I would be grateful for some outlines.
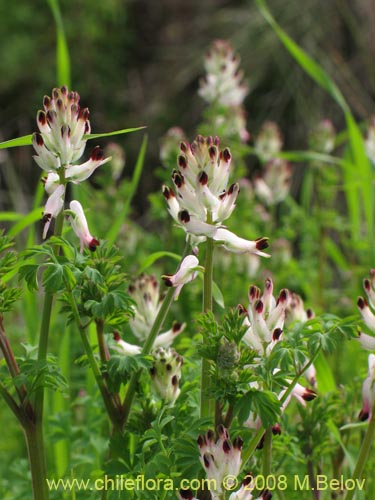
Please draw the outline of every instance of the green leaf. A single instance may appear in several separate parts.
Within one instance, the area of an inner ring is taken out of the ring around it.
[[[0,149],[12,148],[13,147],[27,146],[32,145],[32,134],[26,136],[24,136],[6,141],[0,143]]]
[[[30,291],[37,290],[38,290],[39,286],[38,283],[37,274],[39,269],[39,265],[35,264],[29,264],[31,265],[26,265],[22,266],[19,270],[19,276],[25,280],[27,284],[27,286]]]
[[[136,127],[118,130],[110,132],[105,133],[87,134],[84,135],[84,139],[89,140],[103,137],[107,137],[125,134],[145,129],[147,127],[145,126],[139,126],[141,127]]]
[[[140,266],[139,273],[140,274],[142,273],[156,262],[156,261],[161,259],[165,257],[169,257],[179,262],[181,261],[181,256],[177,254],[171,252],[165,251],[160,251],[153,253],[150,255],[145,259],[143,261]]]
[[[212,283],[212,295],[214,300],[220,307],[224,309],[225,308],[224,297],[220,289],[214,280]]]
[[[66,40],[65,31],[58,0],[48,0],[48,3],[52,12],[55,22],[57,34],[56,47],[57,81],[59,86],[65,85],[70,88],[70,59],[67,41]]]
[[[68,265],[64,265],[63,268],[63,273],[66,287],[70,290],[72,290],[75,286],[77,283],[76,277],[75,276],[72,270]]]
[[[49,263],[46,268],[43,274],[42,283],[46,292],[49,293],[55,293],[59,291],[63,288],[64,284],[64,270],[62,264]]]

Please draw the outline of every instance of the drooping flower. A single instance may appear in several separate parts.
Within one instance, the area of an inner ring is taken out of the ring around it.
[[[199,262],[197,257],[193,255],[189,255],[184,258],[177,272],[173,275],[168,274],[161,276],[167,286],[176,288],[175,293],[175,299],[177,299],[183,286],[187,283],[194,280],[197,275],[197,270],[202,269],[199,265]]]
[[[52,192],[47,200],[44,210],[43,215],[43,219],[44,226],[42,238],[45,239],[52,220],[52,218],[56,218],[63,208],[64,203],[65,185],[58,185]]]
[[[208,479],[214,480],[212,483],[216,486],[216,490],[210,492],[214,498],[223,493],[223,480],[227,477],[237,477],[240,471],[241,465],[241,453],[243,442],[240,437],[236,437],[232,444],[227,430],[222,424],[218,428],[218,441],[215,440],[214,432],[210,430],[204,435],[198,437],[198,443],[200,454],[200,461],[206,473]],[[226,488],[229,489],[230,484],[226,483]]]
[[[218,228],[213,238],[213,239],[219,243],[227,250],[238,254],[249,253],[269,258],[271,256],[261,251],[262,250],[268,247],[268,238],[260,238],[254,241],[244,239],[239,237],[233,233],[223,228]]]
[[[75,233],[78,237],[80,241],[80,251],[83,252],[84,247],[86,247],[93,252],[100,245],[99,241],[90,234],[86,218],[81,204],[76,200],[70,201],[70,211],[71,213],[69,217],[70,222]]]
[[[370,354],[368,358],[368,375],[363,383],[362,390],[362,395],[363,403],[362,408],[359,415],[359,420],[364,421],[371,418],[372,412],[375,402],[375,354]]]
[[[367,300],[363,297],[359,297],[357,303],[360,312],[362,316],[363,320],[366,325],[371,331],[375,333],[375,315],[373,311],[375,310],[375,269],[370,270],[370,278],[364,279],[363,284],[367,296]],[[358,332],[358,340],[364,349],[368,350],[375,350],[375,337],[362,332]]]
[[[120,353],[128,356],[132,356],[137,355],[141,353],[141,347],[137,345],[131,344],[123,340],[118,332],[114,332],[113,337],[116,343],[115,345],[115,349]]]
[[[137,304],[133,308],[134,316],[130,321],[130,326],[134,335],[138,338],[140,342],[144,342],[148,336],[162,303],[159,284],[155,276],[142,274],[131,283],[128,290],[129,294]],[[174,321],[171,328],[157,336],[154,343],[154,348],[159,347],[169,347],[177,336],[185,329],[186,325]]]
[[[173,349],[165,349],[160,347],[153,352],[154,359],[152,368],[150,370],[152,386],[157,394],[168,403],[173,405],[180,393],[181,370],[183,363],[183,358]]]
[[[240,61],[240,57],[234,53],[233,49],[229,41],[223,40],[215,40],[206,55],[205,62],[206,77],[200,81],[199,95],[209,103],[216,102],[224,106],[241,106],[248,92],[248,87],[243,82],[243,72],[239,69]]]
[[[249,289],[248,299],[249,298],[248,316],[246,319],[246,323],[249,327],[243,338],[244,342],[258,353],[259,356],[267,356],[272,350],[275,344],[280,340],[283,333],[283,329],[285,317],[285,312],[290,299],[288,290],[284,289],[281,290],[277,299],[273,295],[273,282],[269,277],[265,283],[264,293],[261,296],[261,290],[257,287],[252,285]]]

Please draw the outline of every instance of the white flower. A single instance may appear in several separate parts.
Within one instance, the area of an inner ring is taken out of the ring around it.
[[[285,313],[289,300],[289,293],[287,289],[282,289],[277,299],[273,296],[273,285],[272,281],[269,277],[265,283],[265,288],[262,296],[259,288],[252,286],[249,289],[249,298],[248,317],[246,323],[249,327],[243,338],[244,342],[261,356],[267,356],[272,350],[275,344],[280,340],[283,333],[283,329],[285,317]]]
[[[65,176],[66,179],[74,183],[78,183],[82,182],[90,177],[95,170],[100,166],[111,160],[112,157],[104,158],[104,154],[102,149],[97,145],[92,152],[89,160],[81,165],[68,165],[66,169]]]
[[[226,229],[222,228],[218,228],[216,232],[212,238],[219,243],[227,250],[238,254],[249,253],[265,257],[269,257],[271,256],[261,251],[262,250],[268,247],[268,238],[260,238],[254,241],[241,238]]]
[[[363,384],[362,389],[362,395],[363,403],[362,408],[359,415],[359,420],[364,421],[371,418],[372,410],[374,406],[375,402],[375,354],[370,354],[368,358],[368,375]]]
[[[74,231],[80,240],[80,251],[83,252],[84,247],[88,247],[90,251],[94,251],[99,244],[99,241],[90,234],[86,218],[81,204],[76,200],[70,201],[70,210],[72,213],[69,217],[72,227]]]
[[[292,172],[290,164],[284,160],[279,158],[275,158],[267,162],[263,168],[262,174],[255,177],[254,182],[254,188],[255,192],[261,201],[267,205],[271,206],[285,199],[289,192],[292,178]]]
[[[370,274],[370,278],[364,279],[363,284],[367,297],[367,301],[365,298],[361,297],[358,298],[357,304],[363,320],[366,325],[371,331],[375,333],[375,316],[373,312],[375,308],[375,270],[371,268]],[[364,349],[368,350],[375,350],[375,337],[374,337],[362,332],[358,332],[358,340]]]
[[[130,321],[130,326],[134,334],[141,342],[145,341],[149,334],[160,308],[162,301],[159,284],[155,277],[156,276],[143,274],[136,279],[130,285],[128,291],[136,304],[133,308],[134,316]],[[169,330],[159,334],[156,338],[153,347],[169,347],[177,336],[187,327],[185,323],[174,322]]]
[[[173,349],[164,349],[160,347],[153,353],[154,359],[153,366],[150,370],[152,385],[157,394],[163,399],[170,404],[174,404],[175,401],[180,393],[181,370],[183,363],[183,358]]]
[[[137,355],[141,353],[141,347],[133,344],[131,344],[122,340],[118,332],[114,332],[113,337],[116,343],[115,348],[118,352],[125,355],[132,356]]]
[[[177,272],[173,275],[168,274],[162,276],[163,279],[168,287],[176,287],[175,296],[176,301],[183,286],[187,283],[194,280],[196,278],[198,269],[203,269],[199,266],[199,262],[196,256],[192,255],[188,255],[188,256],[184,258]]]
[[[215,495],[220,495],[223,491],[223,479],[227,476],[231,476],[235,477],[239,474],[241,466],[241,453],[243,442],[241,438],[238,437],[231,443],[228,432],[222,424],[218,429],[219,439],[215,441],[213,432],[209,431],[204,435],[198,436],[198,443],[200,454],[200,460],[208,479],[213,479],[217,489],[211,492],[215,499]],[[231,486],[227,484],[226,487]]]
[[[257,154],[262,160],[266,162],[270,160],[282,150],[283,142],[280,130],[277,124],[273,122],[268,121],[263,124],[259,133],[255,140],[254,148]]]
[[[44,210],[43,215],[44,228],[43,231],[43,239],[45,239],[51,222],[52,218],[56,218],[63,208],[64,202],[65,186],[59,184],[52,192],[47,200]]]

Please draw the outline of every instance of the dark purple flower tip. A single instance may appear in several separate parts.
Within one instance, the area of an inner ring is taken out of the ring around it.
[[[239,436],[235,438],[233,442],[233,447],[238,450],[241,450],[243,445],[243,441],[241,437],[240,438]]]
[[[188,163],[186,157],[182,155],[179,155],[178,160],[178,166],[182,168],[182,169],[186,169]]]
[[[202,171],[199,175],[198,180],[199,182],[202,186],[207,185],[208,181],[208,176],[206,172],[204,171]]]
[[[370,292],[371,288],[371,284],[369,279],[364,279],[363,284],[364,288],[366,292]]]
[[[42,146],[44,145],[44,141],[42,135],[38,133],[34,133],[33,135],[35,139],[35,141],[38,146]]]
[[[188,211],[186,210],[182,210],[184,211],[179,212],[178,216],[180,221],[183,223],[188,223],[190,220],[190,215]]]
[[[53,112],[50,110],[48,110],[46,114],[46,119],[48,123],[48,124],[52,124],[54,120],[54,118],[55,112]]]
[[[272,428],[272,434],[275,435],[281,435],[282,432],[281,429],[280,425],[277,422]]]
[[[93,161],[100,161],[104,159],[104,153],[100,146],[96,146],[93,150],[91,154],[90,159]]]
[[[121,338],[121,337],[118,331],[114,331],[113,334],[113,338],[116,342],[122,339]]]
[[[232,195],[236,186],[236,184],[234,183],[232,184],[231,185],[228,190],[228,195]]]
[[[58,98],[56,102],[57,107],[61,112],[61,110],[63,107],[63,102],[61,98]]]
[[[209,468],[210,464],[210,460],[211,456],[209,454],[205,453],[203,457],[205,467],[208,468]]]
[[[49,96],[45,95],[43,99],[43,105],[46,110],[48,110],[51,104],[51,98]]]
[[[201,448],[205,446],[207,446],[207,444],[206,437],[203,435],[199,435],[197,439],[198,446]]]
[[[68,89],[66,85],[63,85],[61,88],[61,93],[64,95],[66,95],[68,91]]]
[[[87,121],[89,118],[89,109],[87,108],[82,108],[84,109],[80,109],[78,117],[79,120]]]
[[[192,493],[191,490],[186,490],[180,489],[182,490],[179,490],[180,497],[185,500],[193,500],[193,498],[194,498]]]
[[[163,186],[162,191],[164,196],[166,200],[170,199],[171,195],[171,191],[169,187],[167,186]]]
[[[241,304],[238,304],[236,307],[237,310],[239,315],[243,315],[247,314],[247,310],[246,307]]]
[[[276,328],[273,332],[273,333],[272,337],[274,341],[275,341],[279,340],[283,332],[284,331],[280,328]]]
[[[214,432],[210,429],[209,429],[206,434],[207,441],[212,442],[214,441]]]
[[[268,242],[268,238],[264,237],[262,237],[255,240],[256,242],[256,249],[261,250],[268,248],[269,244]]]
[[[89,250],[93,252],[95,251],[98,246],[100,246],[100,242],[97,239],[93,238],[92,238],[88,245]]]
[[[204,144],[205,142],[205,138],[200,134],[199,133],[196,137],[195,142],[199,144]]]
[[[43,213],[42,220],[43,223],[46,223],[51,220],[52,216],[52,214],[48,213]]]
[[[256,449],[260,449],[259,450],[263,449],[264,446],[265,434],[263,434],[260,440],[257,445]]]
[[[362,297],[358,297],[357,304],[360,310],[363,310],[367,305],[367,300]]]
[[[268,490],[264,490],[261,495],[262,500],[271,500],[272,498],[272,493]]]
[[[37,120],[39,124],[43,126],[47,123],[47,119],[46,114],[45,112],[40,110],[37,115]]]
[[[306,388],[304,393],[302,396],[302,398],[306,401],[310,401],[316,398],[317,396],[316,392],[310,389]]]
[[[84,129],[84,134],[87,134],[89,131],[90,130],[89,123],[86,121]]]
[[[271,278],[267,278],[265,281],[265,287],[268,291],[271,287],[272,289],[272,282]]]
[[[243,487],[244,486],[246,486],[250,485],[254,478],[252,473],[247,473],[242,482]]]
[[[180,148],[183,153],[187,153],[189,150],[189,146],[186,142],[182,141],[180,144]]]
[[[280,292],[278,299],[278,302],[285,303],[288,299],[288,297],[289,293],[287,289],[282,289]]]
[[[182,324],[178,322],[175,321],[172,326],[172,329],[173,333],[176,333],[180,331],[181,330]]]
[[[307,317],[308,319],[312,319],[314,317],[314,313],[312,309],[310,308],[309,307],[306,311]]]
[[[55,87],[52,91],[52,96],[54,100],[57,100],[59,98],[60,94],[60,89],[56,88]]]
[[[217,156],[217,150],[216,146],[212,145],[209,148],[208,152],[211,160],[215,160]]]
[[[228,434],[227,430],[223,424],[220,424],[217,428],[217,433],[219,437],[223,437],[228,438]]]
[[[168,287],[172,287],[173,285],[173,283],[170,278],[171,278],[172,275],[165,275],[161,277],[164,281],[166,286]]]
[[[180,172],[176,171],[174,171],[172,175],[172,179],[177,188],[181,188],[184,182],[184,178],[182,174]]]
[[[225,454],[226,452],[226,454],[230,453],[230,452],[232,448],[230,443],[229,440],[224,440],[222,447]]]
[[[262,314],[264,309],[264,305],[262,301],[259,299],[258,299],[255,304],[255,309],[258,314]]]
[[[166,363],[166,369],[167,371],[171,371],[172,369],[172,365],[168,363],[167,365]],[[173,379],[172,382],[173,384]]]
[[[260,296],[260,292],[259,288],[254,285],[251,285],[249,289],[249,297],[250,301],[254,300]]]
[[[231,154],[229,148],[225,148],[222,153],[222,156],[225,162],[228,163],[230,162],[231,158]]]
[[[369,412],[367,411],[361,410],[358,416],[358,419],[362,422],[366,421],[367,419],[368,421],[369,416]]]
[[[156,369],[155,367],[151,367],[149,371],[151,376],[155,376],[156,374]]]

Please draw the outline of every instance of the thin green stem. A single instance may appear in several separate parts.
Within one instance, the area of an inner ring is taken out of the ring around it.
[[[40,448],[41,437],[36,426],[28,424],[24,428],[25,438],[26,440],[31,471],[33,491],[33,496],[35,500],[47,500],[49,497],[49,493],[46,480],[45,454]]]
[[[359,480],[362,478],[363,474],[370,451],[374,440],[375,434],[375,402],[371,411],[371,416],[363,442],[360,450],[355,468],[351,477],[355,480]],[[352,500],[355,492],[355,489],[351,490],[348,490],[345,496],[345,500]]]
[[[215,400],[210,395],[212,392],[213,382],[210,367],[210,361],[206,359],[202,359],[201,378],[201,391],[200,414],[201,418],[215,418]],[[206,245],[205,266],[203,290],[203,312],[208,312],[212,311],[212,294],[213,272],[213,264],[214,242],[211,238],[207,238]],[[207,339],[203,338],[203,343],[207,343]]]
[[[242,452],[242,470],[244,469],[248,461],[252,456],[256,449],[260,440],[265,432],[265,429],[262,425],[257,431],[250,443],[248,447]],[[321,350],[320,346],[309,361],[297,375],[295,376],[280,400],[280,407],[285,402],[293,390],[299,379],[313,363],[317,357]]]
[[[69,291],[69,299],[75,321],[79,330],[84,349],[99,389],[109,417],[113,425],[114,429],[121,431],[121,412],[114,402],[112,396],[104,382],[101,372],[95,358],[89,341],[86,334],[85,327],[81,323],[80,317],[77,305],[72,291]]]
[[[263,449],[262,464],[262,471],[263,477],[267,477],[271,474],[272,462],[272,427],[268,427],[265,432],[264,439]]]
[[[174,299],[174,288],[170,288],[167,293],[163,301],[150,332],[150,333],[143,347],[142,352],[143,356],[149,354],[157,336],[165,320]],[[123,405],[124,417],[123,424],[126,425],[134,398],[141,370],[137,370],[132,376],[128,386]]]
[[[17,403],[12,396],[8,391],[1,381],[0,382],[0,393],[6,403],[12,412],[16,417],[22,426],[24,426],[26,422],[26,419]]]

